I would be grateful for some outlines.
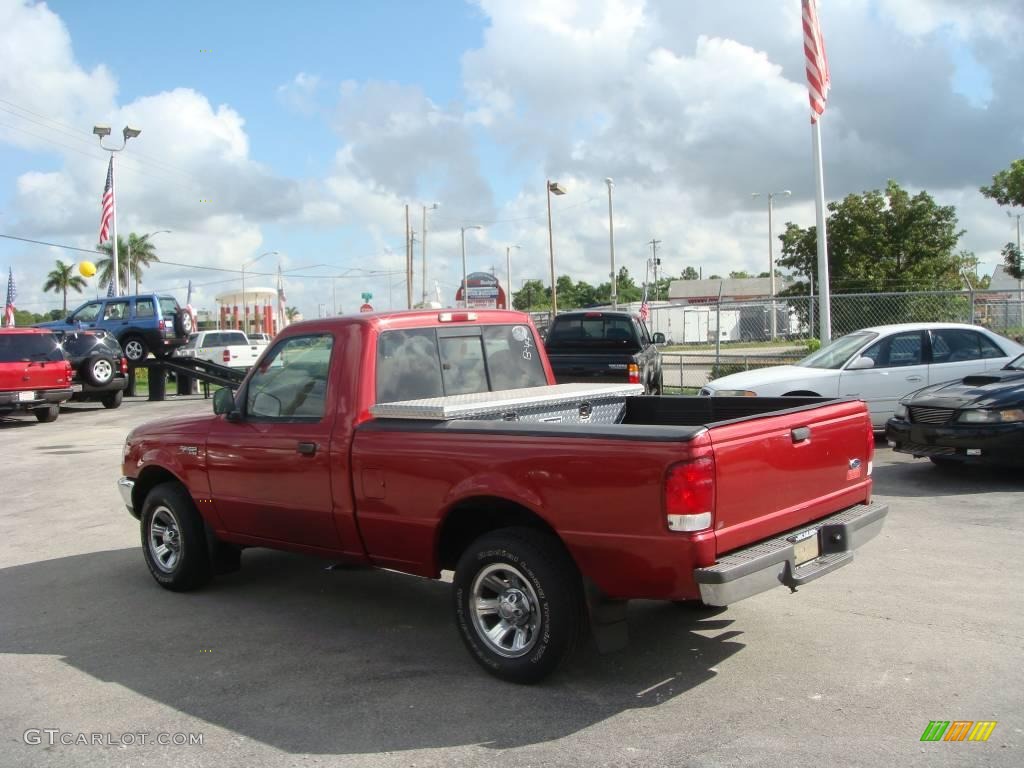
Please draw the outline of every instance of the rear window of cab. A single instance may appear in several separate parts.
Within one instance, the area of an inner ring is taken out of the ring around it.
[[[7,362],[56,362],[64,359],[64,354],[54,334],[30,333],[2,333],[0,337],[0,363]]]

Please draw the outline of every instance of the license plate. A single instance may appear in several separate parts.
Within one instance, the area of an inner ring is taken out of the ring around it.
[[[812,530],[801,534],[793,539],[794,557],[794,563],[798,566],[818,557],[820,552],[817,530]]]
[[[83,389],[83,385],[79,384],[73,384],[71,388],[73,392],[77,393],[82,391]]]
[[[33,401],[36,399],[34,391],[21,391],[18,395],[18,400],[21,402],[28,402]]]

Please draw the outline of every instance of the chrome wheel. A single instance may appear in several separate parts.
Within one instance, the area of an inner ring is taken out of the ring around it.
[[[113,375],[113,366],[107,359],[98,359],[92,365],[92,374],[94,379],[97,384],[104,384],[109,382]]]
[[[494,563],[479,571],[472,582],[470,611],[475,631],[490,650],[505,658],[517,658],[527,654],[537,642],[541,619],[537,595],[532,585],[517,568],[505,563]]]
[[[181,558],[181,533],[177,519],[169,507],[160,505],[153,513],[150,520],[148,540],[149,551],[153,561],[159,569],[166,573],[172,573],[177,566]]]
[[[129,360],[136,361],[143,359],[145,355],[145,348],[142,342],[136,339],[130,339],[124,345],[124,353]]]

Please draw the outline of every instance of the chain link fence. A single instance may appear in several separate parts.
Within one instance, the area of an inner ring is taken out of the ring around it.
[[[697,304],[652,306],[648,325],[652,333],[663,332],[669,345],[663,354],[666,387],[671,391],[698,389],[711,379],[745,370],[795,363],[816,347],[820,314],[818,296],[779,296],[774,300],[739,301],[735,300]],[[831,295],[832,338],[868,327],[915,322],[955,322],[976,324],[1024,343],[1024,294],[1020,291],[964,291],[849,294]]]

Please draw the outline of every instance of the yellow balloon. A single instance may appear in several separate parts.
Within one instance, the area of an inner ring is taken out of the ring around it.
[[[95,264],[89,261],[82,261],[79,265],[79,269],[81,274],[86,277],[91,277],[95,275],[97,270]]]

